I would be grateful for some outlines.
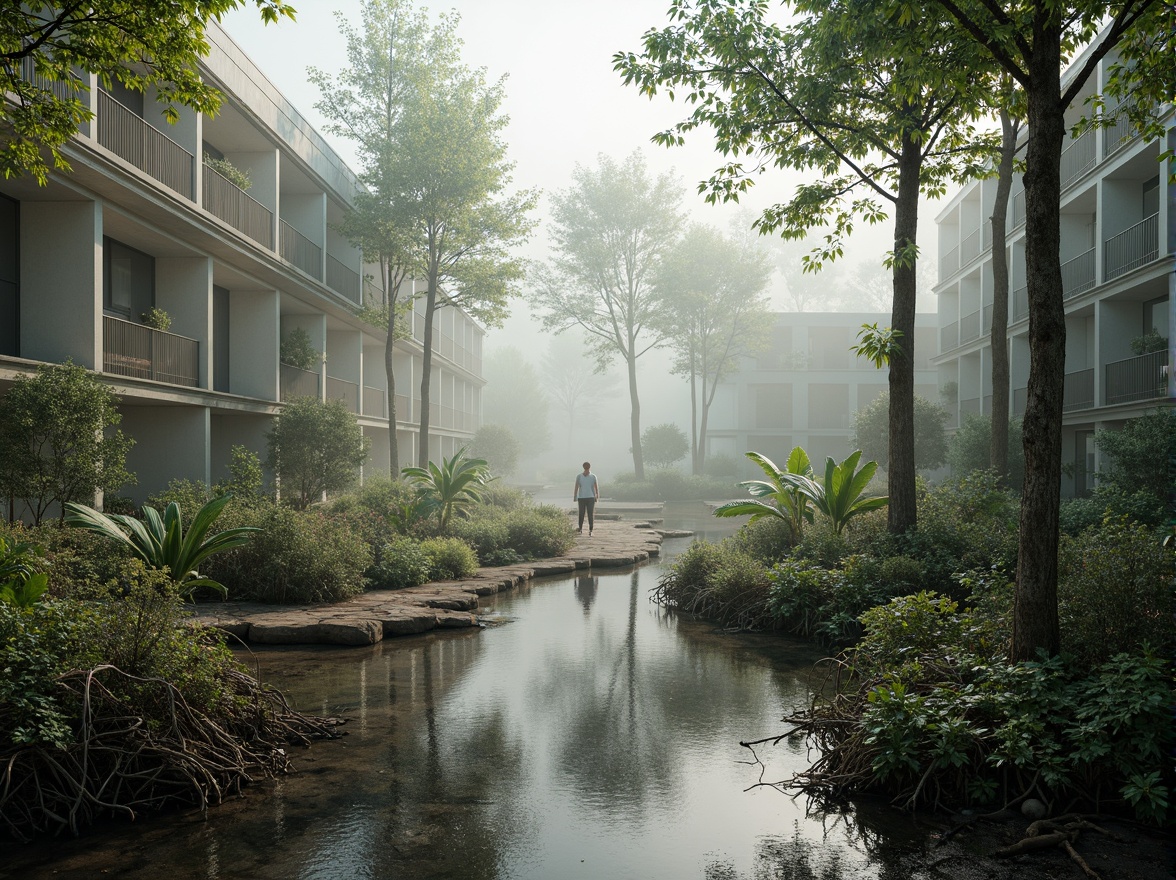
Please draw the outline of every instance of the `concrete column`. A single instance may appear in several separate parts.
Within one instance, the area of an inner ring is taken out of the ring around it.
[[[268,453],[266,435],[274,422],[271,416],[235,414],[213,415],[211,419],[211,479],[213,483],[228,479],[231,475],[228,466],[231,461],[232,446],[242,446],[255,453],[263,463]],[[272,474],[266,471],[266,479],[272,483]]]
[[[172,319],[170,332],[197,340],[198,344],[198,385],[202,388],[211,388],[211,349],[213,316],[212,303],[213,261],[206,257],[167,257],[156,259],[155,299],[157,307],[165,310]]]
[[[229,295],[230,327],[230,389],[232,393],[273,401],[279,400],[280,304],[280,294],[274,290],[231,290]]]
[[[136,441],[127,458],[127,468],[137,475],[139,484],[128,488],[128,494],[140,505],[150,495],[163,490],[172,479],[187,479],[210,485],[210,408],[199,406],[124,406],[119,409],[124,416],[120,428]]]

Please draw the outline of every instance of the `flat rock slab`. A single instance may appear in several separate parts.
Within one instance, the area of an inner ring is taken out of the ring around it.
[[[480,597],[514,589],[534,578],[565,575],[593,567],[614,568],[636,564],[659,555],[661,538],[687,536],[692,533],[654,528],[661,520],[634,522],[603,521],[598,518],[592,535],[576,535],[573,547],[563,556],[515,565],[481,569],[469,579],[429,583],[418,587],[367,592],[348,601],[327,605],[277,606],[242,602],[202,603],[195,608],[194,623],[213,626],[251,643],[278,645],[313,644],[352,646],[372,645],[386,637],[414,635],[434,630],[480,626],[476,613]]]

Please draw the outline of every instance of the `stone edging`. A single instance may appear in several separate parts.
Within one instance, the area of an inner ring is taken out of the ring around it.
[[[662,537],[679,537],[691,534],[657,528],[661,521],[637,522],[599,522],[592,536],[577,535],[574,547],[564,556],[524,564],[480,569],[474,577],[460,581],[432,582],[412,589],[371,591],[344,602],[325,605],[277,606],[258,603],[210,603],[197,606],[194,619],[201,624],[215,626],[240,639],[255,644],[286,645],[325,644],[355,646],[371,645],[387,637],[417,634],[437,629],[478,626],[479,597],[510,590],[533,578],[568,574],[582,569],[629,566],[659,555]]]

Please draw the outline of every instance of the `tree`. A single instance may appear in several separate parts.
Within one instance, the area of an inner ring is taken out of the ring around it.
[[[1099,485],[1111,486],[1127,495],[1146,491],[1161,504],[1171,505],[1176,483],[1176,409],[1157,409],[1139,418],[1130,420],[1117,430],[1101,430],[1095,433],[1095,444],[1110,460],[1112,466],[1099,473]]]
[[[357,480],[359,468],[366,462],[370,440],[365,436],[354,415],[348,411],[342,400],[322,401],[308,397],[295,399],[284,405],[272,428],[266,435],[268,452],[267,465],[275,472],[280,490],[285,490],[287,503],[300,510],[321,499],[324,494],[348,488]]]
[[[948,411],[916,394],[914,398],[914,455],[916,467],[921,470],[934,470],[946,463],[948,456],[948,442],[945,429],[948,418]],[[867,406],[857,411],[854,418],[854,445],[861,450],[866,458],[876,460],[883,469],[888,466],[889,392],[883,392]]]
[[[619,355],[626,364],[631,411],[630,436],[636,479],[644,479],[637,372],[637,360],[664,340],[657,311],[663,306],[653,291],[653,274],[666,251],[676,239],[681,222],[681,188],[669,172],[651,180],[642,154],[635,152],[621,163],[601,154],[595,168],[575,167],[572,187],[553,195],[551,229],[553,255],[549,264],[537,273],[535,298],[545,327],[558,333],[576,326],[584,331],[598,369],[603,370]]]
[[[616,389],[616,377],[614,373],[596,371],[585,357],[583,347],[566,339],[555,338],[551,340],[542,360],[542,371],[541,376],[546,397],[557,411],[566,418],[567,434],[567,450],[571,450],[578,418],[595,418],[599,404]]]
[[[992,467],[993,456],[991,451],[992,429],[990,416],[969,415],[952,437],[948,445],[947,459],[952,469],[953,477],[959,478],[975,471],[985,470]],[[1008,483],[1013,486],[1020,485],[1024,475],[1024,460],[1021,439],[1021,424],[1019,419],[1006,419],[1006,446],[1008,453],[1006,476]]]
[[[486,422],[506,426],[518,440],[521,452],[529,456],[535,456],[549,449],[551,442],[548,420],[548,402],[541,389],[542,384],[539,375],[517,347],[509,346],[493,350],[483,359],[483,375],[487,382],[482,395],[483,418]]]
[[[685,457],[690,448],[686,435],[679,426],[671,423],[664,423],[648,427],[643,433],[641,439],[645,458],[652,467],[660,468],[670,467]]]
[[[1134,112],[1145,114],[1166,88],[1170,97],[1172,54],[1170,21],[1165,21],[1165,5],[1157,0],[1092,0],[1009,2],[1002,0],[935,0],[973,41],[1024,92],[1028,135],[1024,176],[1026,203],[1026,281],[1028,289],[1030,367],[1023,427],[1025,469],[1020,520],[1011,659],[1032,660],[1040,649],[1052,655],[1060,649],[1057,586],[1062,440],[1062,418],[1066,333],[1060,258],[1060,159],[1066,127],[1065,114],[1103,58],[1121,42],[1143,64],[1135,64],[1136,73],[1124,73],[1122,81],[1140,96]],[[1072,69],[1063,85],[1061,72],[1078,46],[1087,46],[1080,66]],[[1155,69],[1156,65],[1169,72],[1166,77]]]
[[[0,172],[6,178],[28,174],[44,186],[51,167],[68,172],[71,168],[60,150],[92,115],[81,99],[89,82],[78,73],[96,74],[104,84],[116,80],[134,91],[154,87],[169,122],[178,119],[177,103],[205,113],[215,113],[221,99],[217,91],[202,79],[196,63],[210,51],[204,32],[208,21],[247,4],[245,0],[99,0],[86,3],[55,3],[31,0],[23,3],[7,3],[0,17],[0,89],[7,99],[0,103]],[[284,16],[294,19],[294,9],[282,0],[254,0],[264,20],[271,23]]]
[[[768,167],[789,167],[818,178],[798,186],[791,201],[767,208],[756,223],[760,230],[800,239],[813,229],[827,227],[824,245],[804,259],[813,270],[843,254],[843,241],[859,218],[871,224],[885,220],[887,205],[894,210],[894,247],[887,260],[893,276],[892,326],[906,342],[890,362],[889,530],[896,534],[916,527],[913,425],[917,207],[920,194],[941,195],[949,182],[972,175],[977,163],[994,150],[989,138],[978,136],[969,121],[981,112],[987,92],[978,50],[933,19],[913,22],[910,4],[859,0],[796,0],[797,18],[785,27],[768,20],[773,6],[766,0],[673,0],[669,13],[673,25],[644,35],[642,54],[620,52],[613,60],[625,79],[652,97],[661,88],[686,95],[694,110],[685,120],[654,137],[661,144],[677,145],[696,128],[711,128],[727,161],[703,186],[710,201],[737,200]]]
[[[688,377],[691,403],[690,445],[692,474],[703,473],[709,411],[720,382],[738,369],[740,359],[761,349],[766,344],[771,323],[763,292],[771,273],[763,252],[741,247],[712,229],[695,224],[667,252],[655,276],[655,288],[661,303],[659,324],[675,354],[674,372]]]
[[[40,522],[53,504],[61,505],[61,516],[66,502],[92,502],[97,492],[112,493],[136,479],[126,468],[126,456],[135,442],[115,428],[121,421],[117,398],[95,375],[83,367],[69,362],[59,365],[40,365],[34,378],[19,377],[0,401],[0,494],[23,502],[36,524]]]
[[[521,446],[511,429],[503,425],[491,424],[483,424],[475,434],[470,446],[470,453],[476,457],[487,461],[491,471],[498,477],[507,477],[512,475],[517,467]]]

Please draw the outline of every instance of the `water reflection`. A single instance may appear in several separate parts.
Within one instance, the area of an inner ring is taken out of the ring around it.
[[[778,731],[780,714],[804,700],[811,650],[776,638],[733,638],[666,614],[647,600],[659,570],[653,566],[627,572],[603,573],[537,583],[498,601],[496,610],[515,622],[480,632],[458,632],[383,643],[368,650],[272,650],[257,654],[263,677],[277,685],[302,709],[349,717],[350,736],[297,755],[298,774],[250,789],[247,798],[201,815],[164,818],[75,841],[10,853],[0,849],[0,877],[92,877],[104,870],[125,878],[157,877],[166,863],[170,880],[189,878],[638,878],[875,877],[859,845],[803,815],[803,804],[766,789],[744,792],[758,777],[737,742]],[[807,760],[801,749],[779,748],[768,776],[780,779]]]

